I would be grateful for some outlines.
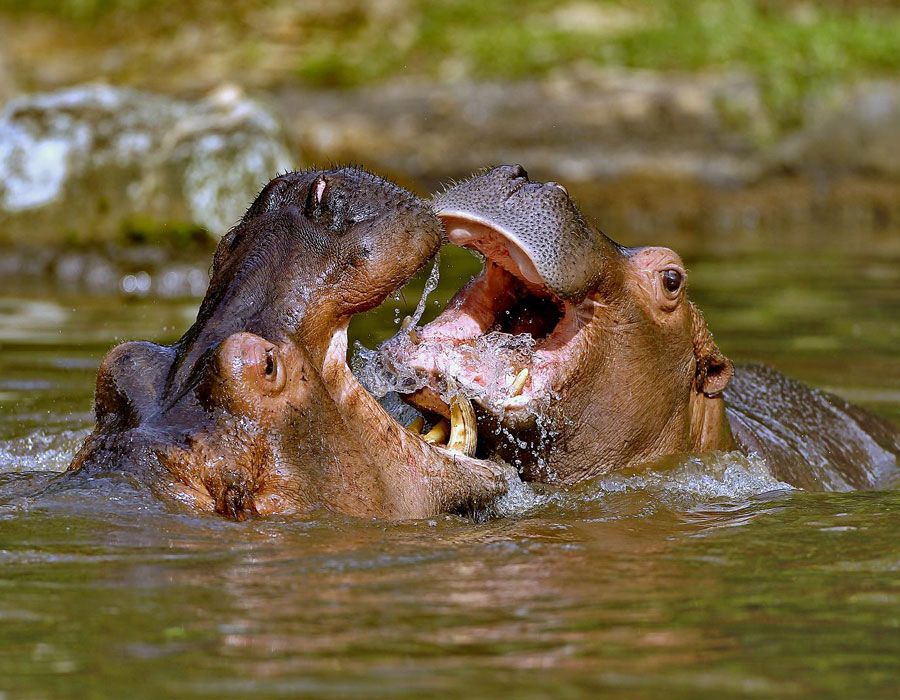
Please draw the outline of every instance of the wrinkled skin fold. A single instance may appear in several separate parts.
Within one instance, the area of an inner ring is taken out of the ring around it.
[[[435,254],[442,241],[441,225],[425,203],[392,183],[360,170],[346,168],[285,174],[271,181],[215,251],[210,284],[193,326],[172,346],[127,341],[110,351],[98,370],[95,397],[96,426],[77,454],[64,478],[77,480],[110,471],[125,472],[150,486],[158,495],[196,511],[213,512],[239,520],[255,515],[304,513],[319,507],[362,517],[415,518],[480,509],[506,490],[505,470],[495,462],[473,459],[428,442],[396,423],[356,381],[346,365],[346,329],[352,315],[376,307]]]
[[[678,254],[665,247],[626,248],[614,242],[587,222],[561,184],[533,182],[521,166],[502,166],[478,174],[436,195],[432,204],[452,243],[478,251],[486,259],[482,273],[462,288],[437,318],[409,336],[392,340],[381,352],[395,366],[418,375],[422,388],[404,398],[424,411],[446,415],[445,390],[449,383],[468,386],[475,396],[481,454],[498,454],[516,465],[525,480],[572,484],[616,470],[683,454],[735,449],[763,456],[776,478],[805,489],[873,489],[897,472],[900,435],[895,426],[832,395],[804,386],[760,365],[735,368],[718,348],[699,309],[687,299],[687,271]],[[484,365],[483,344],[496,337],[528,340],[531,351],[509,356],[500,344],[489,359],[506,363],[507,380],[499,385],[486,379],[497,367]]]

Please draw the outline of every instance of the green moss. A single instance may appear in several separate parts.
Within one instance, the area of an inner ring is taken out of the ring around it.
[[[92,21],[112,12],[142,12],[151,10],[158,11],[161,6],[172,6],[171,2],[156,0],[0,0],[0,11],[7,13],[41,13],[58,17],[69,20],[84,21]]]
[[[798,122],[805,96],[840,81],[850,80],[871,73],[886,73],[900,68],[900,13],[857,10],[853,12],[809,8],[804,13],[767,10],[767,3],[744,0],[729,0],[722,2],[700,2],[687,6],[676,2],[658,4],[667,6],[659,24],[618,38],[614,41],[621,64],[636,67],[688,70],[740,68],[756,75],[771,109],[784,127]]]
[[[123,242],[129,244],[144,244],[181,250],[205,248],[210,246],[212,239],[206,230],[194,224],[185,222],[163,222],[143,215],[133,215],[123,221],[121,227],[121,237]]]

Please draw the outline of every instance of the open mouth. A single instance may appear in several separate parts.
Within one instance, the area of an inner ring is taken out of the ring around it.
[[[408,326],[378,349],[356,359],[355,370],[365,387],[378,397],[397,397],[420,413],[407,413],[395,403],[389,410],[396,417],[413,415],[407,426],[431,443],[446,440],[452,450],[464,445],[466,455],[477,454],[476,434],[496,433],[497,425],[531,420],[544,414],[558,387],[577,360],[581,343],[579,332],[591,318],[594,303],[589,297],[579,302],[565,300],[550,289],[515,236],[481,221],[437,212],[444,220],[449,242],[477,252],[485,259],[482,272],[460,289],[436,319],[422,327]]]
[[[362,415],[362,424],[379,425],[378,419],[370,420],[372,411],[383,419],[387,419],[390,429],[400,428],[401,442],[409,438],[418,439],[436,449],[454,456],[475,457],[478,438],[478,429],[472,402],[463,392],[457,391],[450,392],[446,402],[441,403],[441,412],[421,410],[400,401],[398,392],[393,392],[385,399],[387,392],[375,390],[365,376],[360,377],[360,367],[352,371],[347,362],[347,324],[334,333],[323,366],[323,373],[333,386],[338,387],[338,395],[334,397],[339,405],[349,406]]]

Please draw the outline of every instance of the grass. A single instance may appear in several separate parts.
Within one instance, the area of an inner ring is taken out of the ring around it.
[[[307,82],[328,87],[348,87],[400,75],[419,74],[439,79],[448,75],[488,79],[512,79],[545,74],[578,62],[601,66],[691,71],[744,69],[757,77],[765,98],[779,122],[786,126],[798,121],[806,95],[830,85],[872,74],[888,74],[900,70],[900,8],[883,3],[779,3],[756,0],[675,0],[581,3],[457,0],[442,3],[410,2],[405,33],[412,36],[398,43],[395,33],[371,19],[356,18],[347,31],[323,32],[301,59],[296,72]],[[584,26],[576,25],[580,14]]]
[[[279,19],[286,27],[277,40],[291,45],[293,60],[283,67],[285,80],[299,80],[314,87],[347,88],[405,76],[446,81],[462,79],[512,79],[543,75],[579,63],[601,66],[687,71],[742,70],[754,74],[777,121],[789,126],[799,119],[807,94],[865,75],[895,74],[900,68],[900,3],[892,0],[596,0],[402,0],[375,2],[361,0],[297,3],[242,0],[223,6],[212,2],[186,3],[163,0],[0,0],[0,12],[8,14],[43,14],[78,25],[102,27],[104,22],[139,21],[146,24],[151,42],[154,22],[171,28],[192,20],[201,25],[239,21],[277,5],[283,11]],[[252,47],[264,40],[249,35],[241,38]]]

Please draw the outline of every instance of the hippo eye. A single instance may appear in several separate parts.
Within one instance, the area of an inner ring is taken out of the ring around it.
[[[683,282],[683,274],[677,269],[670,268],[663,271],[662,276],[663,285],[666,291],[671,294],[677,293],[681,287]]]

